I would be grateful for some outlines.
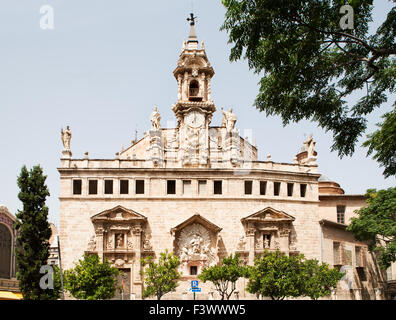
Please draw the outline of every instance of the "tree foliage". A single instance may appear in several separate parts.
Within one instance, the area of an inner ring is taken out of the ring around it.
[[[246,289],[248,292],[266,297],[270,297],[274,300],[282,300],[287,297],[298,297],[303,295],[303,284],[304,280],[302,263],[303,255],[293,256],[287,256],[277,251],[275,252],[266,252],[260,257],[255,259],[254,266],[249,266],[247,272],[249,280]]]
[[[204,268],[198,278],[204,282],[209,281],[213,283],[222,300],[229,300],[232,294],[236,288],[236,283],[238,279],[246,274],[246,269],[244,266],[243,261],[240,260],[238,254],[236,254],[224,258],[221,265],[217,265],[206,268]]]
[[[318,260],[305,260],[303,263],[303,270],[305,278],[303,286],[303,294],[315,300],[321,297],[329,296],[331,294],[331,290],[337,287],[337,283],[343,277],[343,273],[340,272],[336,269],[331,269],[328,264],[324,263],[320,264]]]
[[[106,259],[101,263],[97,254],[90,255],[84,254],[83,259],[80,259],[73,269],[65,270],[65,289],[69,291],[72,295],[74,297],[78,299],[91,300],[101,300],[113,298],[118,287],[117,280],[117,276],[119,272],[117,268],[112,267]]]
[[[262,76],[258,95],[255,101],[255,107],[269,115],[281,115],[284,126],[292,121],[297,122],[303,119],[315,121],[322,128],[333,133],[334,143],[331,147],[341,156],[353,154],[358,138],[365,132],[367,124],[367,115],[387,101],[387,92],[392,93],[396,92],[396,6],[389,11],[386,19],[373,34],[369,34],[369,24],[372,20],[373,0],[276,0],[222,0],[227,11],[222,29],[229,33],[229,43],[233,44],[231,51],[230,60],[247,59],[249,67]],[[393,111],[384,115],[385,120],[378,132],[371,136],[366,145],[369,149],[369,153],[375,152],[374,157],[385,169],[384,176],[396,175],[395,117]],[[350,4],[354,10],[354,29],[341,29],[340,20],[343,16],[340,12],[341,5]],[[351,94],[360,95],[360,99],[353,105],[348,105],[346,99]]]
[[[319,264],[318,260],[305,260],[304,255],[288,256],[278,251],[274,252],[265,252],[262,256],[255,259],[254,266],[249,266],[247,273],[249,280],[246,290],[251,293],[258,294],[262,296],[269,297],[274,300],[282,300],[287,297],[301,297],[306,296],[315,299],[330,295],[331,289],[336,287],[339,280],[344,275],[335,269],[330,269],[326,263]]]
[[[49,239],[51,235],[51,230],[47,219],[48,215],[48,208],[45,204],[46,199],[50,194],[45,182],[46,178],[43,174],[43,169],[39,166],[35,166],[29,171],[24,165],[17,180],[20,190],[18,197],[23,206],[22,210],[19,210],[16,216],[18,219],[16,223],[16,228],[18,232],[16,249],[15,250],[17,269],[17,277],[24,300],[38,300],[57,299],[60,295],[54,290],[40,289],[40,278],[44,275],[39,273],[42,266],[47,265],[47,261],[49,256]]]
[[[367,206],[356,211],[358,217],[351,218],[351,222],[347,229],[348,230],[354,233],[356,239],[363,241],[369,241],[369,250],[378,254],[379,264],[385,269],[390,266],[391,262],[396,261],[396,187],[395,187],[384,190],[371,189],[367,190],[366,197]]]
[[[154,295],[159,301],[161,297],[167,293],[175,291],[175,290],[178,285],[178,280],[181,275],[177,270],[180,264],[179,259],[175,254],[166,252],[161,253],[157,264],[151,256],[150,256],[145,259],[142,259],[141,262],[143,267],[148,266],[142,270],[141,273],[144,278],[145,286],[143,293],[143,299]]]

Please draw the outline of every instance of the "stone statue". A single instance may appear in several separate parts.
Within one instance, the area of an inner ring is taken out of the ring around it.
[[[157,108],[155,105],[153,112],[152,111],[151,117],[152,129],[157,130],[161,129],[160,128],[160,122],[161,118]]]
[[[63,141],[64,150],[70,150],[70,145],[72,134],[70,129],[68,125],[66,129],[66,130],[61,129],[62,143]]]
[[[118,248],[122,248],[124,243],[122,242],[124,242],[123,235],[121,234],[117,234],[116,239],[116,247]]]
[[[268,235],[264,237],[264,248],[266,249],[270,248],[270,235],[269,237]]]
[[[316,143],[313,139],[312,134],[310,134],[309,138],[304,143],[305,146],[308,153],[308,159],[314,158],[314,154],[315,152],[314,148]]]
[[[222,122],[222,126],[225,126],[228,133],[234,131],[235,127],[235,122],[236,124],[237,119],[235,115],[232,111],[232,107],[227,113],[222,107],[223,118]]]

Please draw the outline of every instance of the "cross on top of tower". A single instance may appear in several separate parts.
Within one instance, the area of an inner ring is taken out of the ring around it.
[[[195,14],[191,13],[190,12],[190,17],[186,19],[188,20],[186,21],[189,21],[191,26],[194,26],[195,24],[195,20],[197,17],[193,15]]]

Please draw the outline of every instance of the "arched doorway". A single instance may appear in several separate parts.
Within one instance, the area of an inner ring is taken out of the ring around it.
[[[0,278],[5,278],[9,279],[11,274],[11,270],[12,242],[12,237],[11,233],[7,227],[3,224],[0,223]]]

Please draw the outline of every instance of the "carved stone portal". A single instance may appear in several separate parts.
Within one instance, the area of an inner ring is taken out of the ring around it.
[[[191,261],[202,261],[206,264],[211,265],[216,261],[216,250],[213,245],[211,239],[210,233],[202,224],[194,223],[184,228],[180,233],[179,240],[178,238],[179,255],[182,262]]]
[[[221,229],[198,214],[196,214],[170,231],[174,237],[174,242],[175,252],[179,257],[182,263],[181,267],[184,274],[191,274],[188,268],[192,267],[197,269],[198,273],[201,268],[217,264],[219,260],[218,253],[218,234],[221,230]]]

